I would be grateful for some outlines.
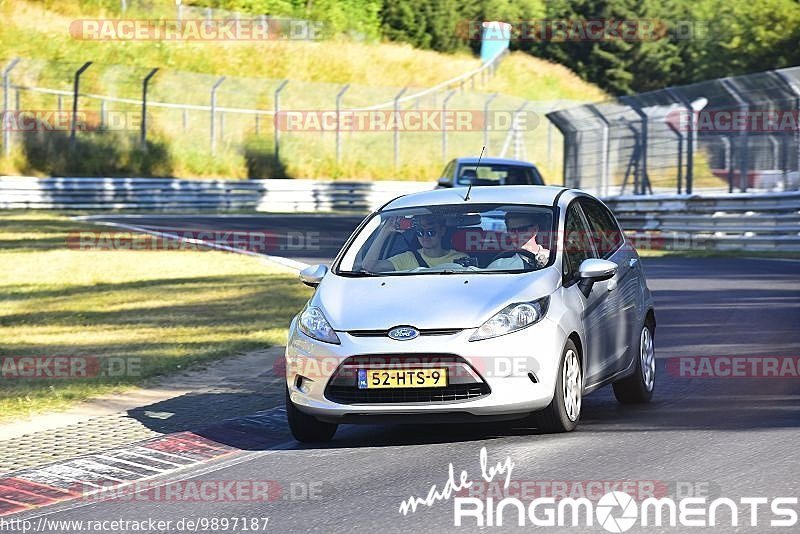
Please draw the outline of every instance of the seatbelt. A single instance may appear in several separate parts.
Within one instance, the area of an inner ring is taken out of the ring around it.
[[[418,249],[413,249],[411,251],[415,258],[419,266],[419,267],[430,268],[429,264],[424,260]]]

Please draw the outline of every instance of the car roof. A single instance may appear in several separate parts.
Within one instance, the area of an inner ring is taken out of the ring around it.
[[[473,187],[470,192],[468,203],[472,204],[493,203],[553,205],[557,197],[563,192],[574,191],[560,186],[522,185],[504,185],[502,186],[487,186]],[[464,203],[464,197],[468,189],[462,187],[458,188],[447,188],[408,194],[395,199],[383,206],[382,210],[391,209]]]
[[[481,163],[483,164],[496,165],[508,165],[526,167],[535,167],[534,164],[526,161],[501,158],[480,158]],[[461,158],[456,158],[455,161],[460,164],[477,164],[479,160],[479,157],[463,157]]]

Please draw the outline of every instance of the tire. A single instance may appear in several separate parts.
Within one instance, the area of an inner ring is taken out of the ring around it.
[[[640,333],[638,352],[636,360],[636,369],[632,375],[613,383],[613,391],[618,401],[623,404],[640,404],[649,402],[652,398],[655,384],[655,360],[653,336],[653,327],[645,322]]]
[[[561,356],[553,399],[548,407],[533,414],[534,424],[541,430],[547,433],[556,433],[569,432],[575,429],[579,419],[582,402],[583,384],[580,354],[572,341],[568,340]]]
[[[297,441],[307,443],[326,442],[331,440],[338,428],[337,424],[323,422],[310,415],[301,412],[291,401],[288,390],[287,389],[285,403],[288,422],[292,435]]]

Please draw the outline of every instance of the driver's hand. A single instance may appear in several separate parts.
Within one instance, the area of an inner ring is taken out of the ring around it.
[[[381,231],[385,233],[396,232],[401,233],[405,230],[401,226],[401,221],[406,218],[399,216],[390,216],[385,219],[385,223]]]

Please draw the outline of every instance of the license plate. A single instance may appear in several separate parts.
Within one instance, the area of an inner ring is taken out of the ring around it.
[[[358,389],[397,388],[413,388],[446,387],[447,383],[447,368],[419,368],[417,369],[359,369],[357,377]]]

